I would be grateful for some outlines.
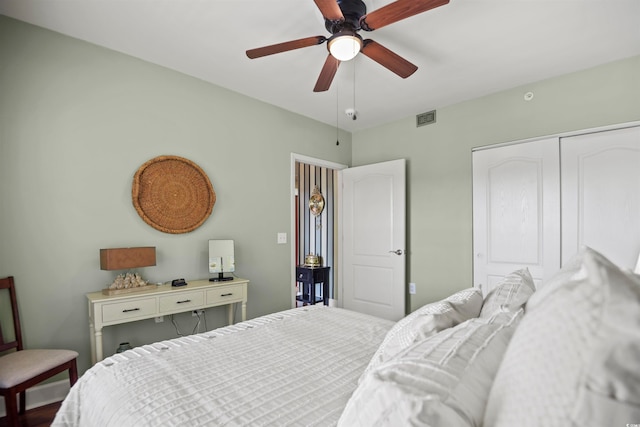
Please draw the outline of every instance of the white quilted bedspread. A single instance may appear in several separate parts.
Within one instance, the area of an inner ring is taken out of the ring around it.
[[[311,306],[281,312],[200,334],[147,345],[107,358],[87,371],[71,390],[56,416],[53,426],[105,427],[110,426],[258,426],[263,425],[320,426],[335,425],[362,372],[393,323],[389,321],[337,308]]]

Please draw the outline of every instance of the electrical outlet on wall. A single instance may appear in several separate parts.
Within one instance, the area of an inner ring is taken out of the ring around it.
[[[155,322],[156,323],[160,323],[164,321],[164,316],[158,316],[154,318]]]
[[[414,294],[416,294],[416,284],[414,283],[409,283],[409,293],[413,295]]]
[[[200,316],[204,315],[204,310],[202,309],[198,310],[193,310],[192,313],[192,317],[197,317],[199,314]]]

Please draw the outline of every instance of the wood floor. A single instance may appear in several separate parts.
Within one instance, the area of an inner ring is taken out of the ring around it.
[[[29,410],[20,418],[20,427],[49,427],[53,420],[60,406],[61,401]],[[6,417],[0,418],[0,427],[7,427],[8,425]]]

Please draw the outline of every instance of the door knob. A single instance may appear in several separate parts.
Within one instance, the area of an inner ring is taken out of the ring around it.
[[[403,250],[399,249],[395,250],[388,251],[390,252],[388,253],[393,253],[397,255],[401,255],[403,254]]]

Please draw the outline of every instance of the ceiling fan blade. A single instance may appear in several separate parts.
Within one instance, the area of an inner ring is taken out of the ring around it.
[[[315,3],[325,19],[332,21],[344,21],[344,17],[342,12],[336,0],[314,0]]]
[[[253,59],[274,54],[321,44],[327,40],[324,36],[315,36],[306,38],[294,40],[267,46],[248,50],[246,52],[247,57]]]
[[[413,74],[418,68],[418,67],[378,43],[369,39],[363,40],[363,46],[361,53],[388,69],[403,78],[406,78]]]
[[[373,31],[396,22],[427,11],[432,9],[449,3],[449,0],[398,0],[363,16],[360,20],[361,29],[368,31]]]
[[[313,91],[316,92],[320,92],[328,90],[340,64],[340,61],[329,54],[325,62],[317,81]]]

